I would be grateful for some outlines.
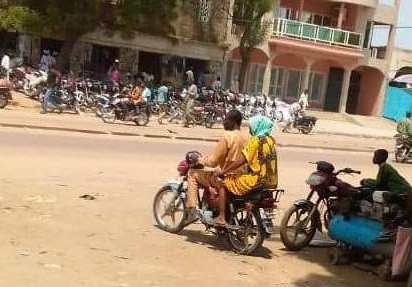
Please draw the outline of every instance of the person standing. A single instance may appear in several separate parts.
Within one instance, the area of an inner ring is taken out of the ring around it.
[[[304,112],[306,111],[306,109],[309,105],[308,100],[309,96],[308,91],[309,93],[308,89],[305,89],[302,94],[301,94],[298,102],[301,106],[301,111]]]
[[[214,90],[216,92],[220,92],[222,89],[222,85],[220,76],[217,76],[215,81],[213,82],[212,86],[212,90]]]
[[[42,57],[41,57],[39,66],[40,70],[45,71],[47,72],[52,65],[53,62],[51,57],[50,55],[50,51],[48,50],[44,50],[43,53]]]
[[[192,111],[194,104],[194,102],[197,96],[197,87],[193,80],[192,79],[188,77],[188,86],[189,86],[185,100],[184,105],[184,127],[189,127],[191,122],[193,121]]]
[[[159,114],[158,123],[160,124],[164,124],[163,121],[162,121],[166,114],[166,103],[168,91],[168,88],[165,82],[158,88],[157,93],[157,99],[156,99],[159,106]]]
[[[5,53],[2,58],[1,62],[1,66],[5,69],[6,73],[6,80],[9,81],[10,77],[10,58],[8,54],[6,53]]]

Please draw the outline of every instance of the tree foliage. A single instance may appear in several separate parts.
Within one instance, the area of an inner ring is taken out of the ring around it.
[[[253,48],[260,45],[265,41],[270,23],[263,21],[263,16],[272,9],[274,0],[236,0],[235,3],[233,15],[233,23],[242,28],[242,32],[240,36],[240,42],[239,46],[242,63],[241,66],[239,78],[240,85],[244,91],[245,89],[245,78],[250,59],[249,58]]]

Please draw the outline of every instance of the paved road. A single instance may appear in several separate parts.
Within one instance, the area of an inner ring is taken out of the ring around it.
[[[402,286],[391,283],[383,283],[374,276],[357,270],[350,266],[334,267],[328,264],[326,250],[313,248],[297,253],[284,252],[277,236],[265,242],[264,247],[255,257],[238,256],[227,250],[225,244],[214,237],[204,233],[200,225],[191,226],[179,235],[171,235],[156,229],[153,225],[151,210],[152,197],[161,184],[175,175],[175,165],[187,150],[196,149],[206,152],[213,146],[208,143],[150,140],[102,135],[81,135],[65,133],[28,131],[1,128],[0,155],[1,160],[0,171],[0,224],[2,231],[0,235],[0,286],[28,287],[49,286],[123,286],[322,286]],[[348,166],[364,171],[364,175],[372,176],[377,170],[370,165],[370,154],[301,149],[281,148],[279,152],[281,185],[287,192],[280,205],[282,211],[293,199],[305,196],[305,179],[313,167],[305,163],[318,159],[331,160],[339,167]],[[95,195],[96,200],[89,202],[78,197],[85,194]],[[398,166],[404,174],[411,174],[411,166]],[[347,178],[353,183],[360,178]]]

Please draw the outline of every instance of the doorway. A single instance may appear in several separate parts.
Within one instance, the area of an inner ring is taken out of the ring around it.
[[[360,73],[356,71],[352,71],[351,75],[349,88],[346,108],[346,112],[350,114],[356,114],[357,110],[357,106],[359,94],[360,89],[361,75]]]
[[[324,110],[326,111],[337,112],[339,111],[339,107],[340,97],[342,88],[342,84],[344,72],[343,68],[331,67],[329,73],[328,83],[325,98]]]

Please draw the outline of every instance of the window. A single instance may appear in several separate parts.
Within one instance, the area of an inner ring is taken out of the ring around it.
[[[310,75],[309,82],[309,100],[312,101],[316,102],[320,102],[322,101],[322,97],[324,85],[325,80],[324,82],[325,75],[323,74],[315,73],[313,71]]]
[[[291,8],[281,7],[280,7],[278,11],[278,16],[279,18],[288,19],[293,19],[293,10]]]
[[[209,21],[210,17],[210,0],[198,0],[197,7],[197,18],[200,23],[206,23]]]
[[[261,93],[262,91],[263,85],[263,81],[265,69],[265,66],[260,64],[251,64],[250,68],[249,81],[249,85],[248,92],[254,94]]]
[[[273,67],[271,73],[271,78],[270,82],[269,95],[272,97],[282,98],[283,94],[284,86],[284,81],[285,69],[280,67]]]
[[[285,97],[288,99],[293,100],[297,100],[299,96],[300,87],[301,79],[303,73],[299,70],[289,70],[287,74],[286,94]]]

